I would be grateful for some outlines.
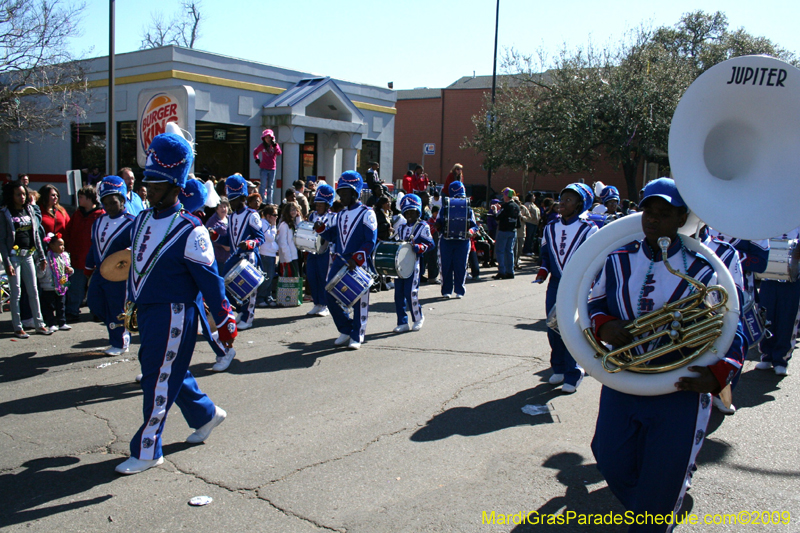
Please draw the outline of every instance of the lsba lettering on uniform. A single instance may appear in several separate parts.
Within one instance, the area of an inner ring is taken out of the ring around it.
[[[732,77],[726,84],[744,85],[746,84],[785,87],[783,83],[786,79],[788,75],[787,70],[780,68],[766,68],[738,67],[734,66],[732,69]]]

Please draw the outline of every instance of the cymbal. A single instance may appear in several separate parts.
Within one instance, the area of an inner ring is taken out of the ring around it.
[[[114,282],[127,280],[129,273],[131,262],[131,249],[125,249],[114,253],[108,256],[102,263],[100,267],[100,273],[106,280]]]

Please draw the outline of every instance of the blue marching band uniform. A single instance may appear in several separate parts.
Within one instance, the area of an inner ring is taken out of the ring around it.
[[[231,255],[226,262],[222,271],[224,277],[241,259],[245,259],[257,268],[260,268],[260,259],[258,255],[258,249],[265,239],[262,229],[260,217],[256,211],[248,207],[243,203],[236,211],[228,216],[228,233],[216,240],[217,244],[230,247]],[[252,326],[256,301],[255,293],[240,304],[237,309],[240,313],[237,326],[241,331]],[[247,196],[247,183],[243,177],[238,175],[232,175],[227,178],[225,183],[227,196],[230,201]]]
[[[441,295],[449,298],[454,291],[458,298],[465,296],[465,284],[469,254],[471,244],[469,239],[459,239],[447,238],[444,233],[444,222],[448,217],[448,208],[443,206],[437,219],[437,226],[441,235],[438,248],[440,268],[442,279]],[[455,181],[450,184],[448,192],[451,198],[465,198],[467,193],[461,181]],[[473,210],[469,207],[467,228],[471,234],[478,228]]]
[[[206,439],[213,428],[225,419],[225,411],[216,406],[201,390],[188,368],[195,345],[200,317],[204,314],[203,298],[223,340],[231,343],[237,332],[233,313],[226,297],[223,279],[218,275],[210,236],[200,220],[181,209],[180,202],[161,209],[166,193],[160,199],[153,197],[154,207],[139,214],[133,225],[132,265],[127,284],[127,298],[136,305],[140,339],[139,359],[142,371],[143,423],[130,442],[131,457],[115,469],[121,474],[135,474],[163,462],[161,438],[167,414],[173,403],[177,404],[190,427],[198,429],[186,440],[190,443],[199,443]],[[166,133],[156,136],[150,145],[144,179],[146,183],[164,183],[183,189],[193,158],[191,145],[179,135]]]
[[[325,316],[329,313],[327,305],[326,286],[331,257],[329,243],[325,243],[322,252],[315,254],[309,253],[306,259],[306,273],[314,305],[308,315]],[[335,195],[335,191],[331,186],[324,184],[318,187],[315,193],[314,203],[325,203],[329,209],[324,215],[320,215],[316,210],[311,210],[307,220],[313,224],[319,222],[327,226],[335,225],[336,214],[330,211]]]
[[[411,330],[419,332],[425,319],[419,301],[420,262],[424,253],[434,245],[433,239],[430,232],[431,227],[419,217],[412,227],[405,221],[400,223],[395,229],[395,240],[411,243],[416,254],[414,271],[411,277],[405,279],[398,277],[395,282],[395,294],[394,299],[398,322],[394,332],[399,333]],[[399,208],[403,214],[411,210],[416,211],[420,217],[422,204],[419,196],[415,194],[406,194],[401,200]],[[409,327],[407,312],[407,305],[410,310],[413,322],[413,326]]]
[[[770,327],[771,337],[765,336],[759,344],[760,361],[755,367],[760,370],[767,370],[774,369],[775,373],[782,376],[787,374],[787,367],[796,343],[798,321],[800,321],[800,281],[789,281],[770,279],[762,279],[760,283],[759,296],[760,306],[765,310],[767,322],[771,323]],[[776,238],[780,239],[800,239],[800,228],[796,228]]]
[[[600,406],[592,448],[598,467],[612,491],[627,509],[637,514],[649,513],[663,515],[679,512],[697,455],[703,442],[710,412],[711,398],[709,394],[678,390],[674,393],[655,396],[640,396],[628,394],[603,386],[601,391]],[[596,334],[604,323],[614,319],[631,320],[691,294],[693,287],[667,270],[659,250],[651,250],[645,240],[630,243],[610,254],[592,289],[589,302],[589,308]],[[680,238],[672,242],[667,252],[671,267],[707,285],[716,284],[716,274],[704,257],[685,248]],[[728,384],[742,366],[745,354],[741,334],[737,333],[731,346],[721,360],[709,367],[721,388]],[[671,180],[662,178],[647,185],[642,203],[652,195],[662,196],[668,193],[674,205],[685,206]],[[728,261],[733,272],[738,270],[738,257],[728,246],[722,245],[719,253]],[[670,531],[670,526],[648,524],[631,526],[630,531]],[[655,360],[655,364],[662,364],[677,354],[667,354]],[[640,353],[656,347],[647,345],[637,349]]]
[[[212,368],[213,371],[220,372],[226,370],[237,353],[233,347],[227,347],[221,342],[217,331],[212,331],[206,313],[201,313],[199,317],[201,332],[215,353],[216,361]],[[195,179],[188,179],[183,189],[178,198],[184,209],[189,213],[196,213],[203,210],[208,196],[208,191],[202,181]]]
[[[123,313],[125,305],[126,281],[112,281],[105,279],[99,271],[94,272],[109,255],[131,247],[131,230],[134,218],[125,208],[127,195],[127,188],[123,179],[117,176],[105,176],[98,186],[98,195],[100,199],[110,195],[119,195],[124,209],[114,217],[104,214],[93,223],[90,250],[86,259],[86,274],[91,276],[87,294],[87,304],[91,312],[99,317],[107,328],[111,346],[106,352],[110,355],[121,355],[129,350],[130,334],[117,317]]]
[[[550,278],[546,292],[546,312],[549,316],[556,302],[558,289],[564,269],[577,249],[592,235],[599,230],[596,225],[580,216],[592,205],[593,195],[590,189],[582,184],[570,184],[562,192],[569,190],[578,194],[583,200],[582,209],[566,221],[560,216],[545,226],[541,247],[541,263],[537,281],[542,280],[549,274]],[[551,366],[553,373],[549,383],[556,385],[563,381],[562,391],[571,393],[575,392],[585,373],[572,356],[558,333],[548,328],[547,335],[551,350]]]
[[[331,281],[350,258],[359,266],[368,265],[377,242],[377,221],[374,211],[356,200],[353,204],[339,212],[330,226],[318,223],[317,230],[332,246],[331,259],[327,282]],[[328,308],[340,335],[335,345],[342,345],[349,342],[349,349],[359,349],[364,340],[368,318],[369,290],[353,308],[353,315],[351,319],[348,313],[329,292],[325,294]],[[347,188],[353,190],[357,197],[361,194],[363,183],[361,175],[354,171],[347,171],[342,174],[337,183],[337,191]]]

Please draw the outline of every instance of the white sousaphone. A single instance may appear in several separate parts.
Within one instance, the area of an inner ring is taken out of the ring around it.
[[[753,240],[774,237],[800,225],[800,210],[795,205],[800,193],[800,70],[782,61],[766,56],[744,56],[725,61],[711,68],[695,80],[679,102],[671,124],[669,140],[669,159],[674,179],[683,199],[690,208],[690,221],[681,230],[683,243],[688,249],[702,254],[716,271],[718,283],[728,294],[726,309],[722,314],[721,332],[708,350],[679,368],[657,373],[640,370],[607,371],[600,356],[585,337],[585,331],[591,327],[588,309],[588,294],[609,253],[632,241],[643,238],[640,214],[625,217],[605,226],[576,251],[564,270],[557,297],[557,319],[562,338],[573,357],[592,376],[605,385],[622,392],[643,396],[663,395],[676,391],[674,384],[683,376],[696,376],[687,366],[709,366],[723,357],[733,340],[739,319],[740,308],[732,275],[713,252],[692,237],[702,221],[720,232],[743,239]],[[768,215],[757,218],[744,216],[747,210]]]

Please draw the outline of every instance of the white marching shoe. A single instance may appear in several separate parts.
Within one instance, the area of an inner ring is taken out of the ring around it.
[[[736,410],[735,406],[732,404],[728,408],[718,396],[712,396],[712,403],[714,407],[724,415],[731,415],[735,414]]]
[[[127,475],[136,474],[147,470],[153,467],[163,464],[164,460],[163,456],[157,459],[151,460],[141,460],[132,456],[116,467],[115,471],[120,474]]]
[[[768,361],[761,361],[755,365],[755,369],[760,370],[771,370],[772,368],[772,363]]]
[[[774,369],[775,374],[779,376],[784,376],[788,375],[788,371],[786,366],[775,366]]]
[[[564,383],[561,388],[561,392],[564,394],[572,394],[576,392],[583,379],[585,375],[585,371],[582,369],[580,369],[581,374],[577,382],[573,385]]]
[[[394,333],[402,333],[410,331],[411,328],[410,328],[409,324],[405,323],[407,324],[402,324],[395,327],[393,330]]]
[[[142,381],[143,375],[142,373],[136,375],[135,380],[138,384],[139,383]]]
[[[361,345],[361,343],[354,340],[351,340],[349,343],[348,348],[352,350],[356,350],[360,349]]]
[[[327,306],[320,306],[320,310],[318,311],[317,316],[324,317],[328,316],[330,315],[330,311],[328,310]]]
[[[420,331],[423,325],[424,321],[424,317],[418,321],[414,322],[411,329],[416,332],[416,331]]]
[[[129,351],[129,348],[118,348],[112,346],[105,350],[105,354],[111,356],[120,356]]]
[[[315,316],[319,313],[320,309],[320,306],[316,305],[314,305],[310,311],[305,314],[308,316]]]
[[[215,406],[216,411],[212,420],[199,428],[186,439],[187,443],[195,444],[204,442],[210,435],[213,429],[223,422],[228,414],[224,410],[217,406]]]
[[[224,357],[218,358],[216,363],[212,367],[212,371],[219,372],[225,371],[229,366],[234,358],[235,358],[236,352],[234,348],[228,348]]]
[[[558,385],[562,383],[563,383],[565,377],[564,374],[555,373],[549,378],[548,383],[552,385]]]
[[[239,331],[243,331],[251,328],[252,327],[252,323],[248,323],[239,321],[241,322],[237,322],[236,326],[237,328],[237,332]]]
[[[349,343],[350,341],[350,335],[346,333],[342,333],[333,343],[337,346],[342,346]]]

